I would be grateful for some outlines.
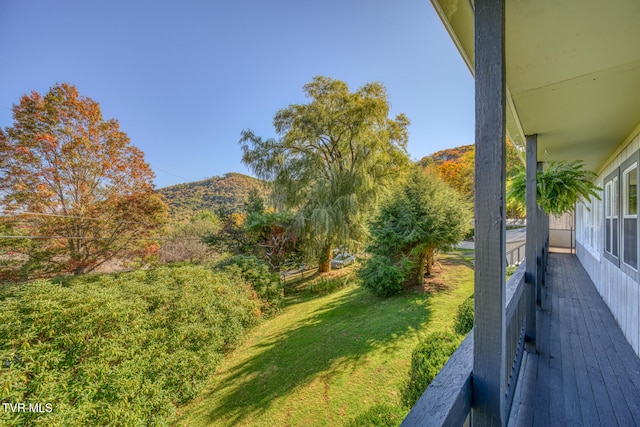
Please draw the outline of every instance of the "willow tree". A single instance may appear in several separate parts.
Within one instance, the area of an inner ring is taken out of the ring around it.
[[[389,118],[390,108],[385,87],[379,83],[368,83],[352,93],[344,82],[326,77],[316,77],[302,88],[311,102],[305,104],[294,104],[277,112],[273,122],[278,138],[262,139],[249,130],[245,130],[240,141],[243,151],[243,161],[261,178],[272,182],[276,198],[288,208],[297,212],[296,219],[299,229],[307,232],[310,244],[309,252],[318,258],[321,272],[330,270],[331,248],[362,239],[365,232],[365,218],[379,198],[409,164],[406,148],[409,120],[402,114]]]

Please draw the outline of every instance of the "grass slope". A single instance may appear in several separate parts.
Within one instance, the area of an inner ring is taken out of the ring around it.
[[[198,425],[225,426],[233,425],[274,426],[342,425],[379,402],[400,405],[400,390],[407,379],[412,351],[422,337],[430,332],[451,329],[457,306],[473,293],[473,272],[468,262],[458,252],[441,261],[444,268],[435,293],[412,292],[386,299],[379,299],[355,284],[324,297],[298,297],[292,300],[281,314],[257,327],[249,336],[246,342],[225,360],[206,391],[190,405],[181,409],[182,415],[175,425],[188,426]]]

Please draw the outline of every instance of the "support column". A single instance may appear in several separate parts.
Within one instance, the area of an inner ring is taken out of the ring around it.
[[[536,334],[537,279],[538,268],[537,265],[537,253],[539,233],[536,226],[538,222],[537,189],[536,179],[537,171],[537,135],[530,135],[526,137],[526,219],[527,223],[526,234],[526,271],[525,276],[526,290],[528,293],[528,299],[525,336],[527,343],[527,351],[533,353],[537,353]]]
[[[475,164],[475,279],[474,364],[473,368],[472,413],[473,424],[477,426],[494,425],[506,425],[506,365],[505,338],[506,334],[505,311],[505,246],[506,241],[505,222],[505,164],[506,154],[505,101],[506,97],[504,28],[505,22],[505,0],[475,0],[475,113],[476,117]]]
[[[536,304],[541,310],[542,306],[542,300],[543,296],[542,291],[542,285],[544,274],[544,263],[546,247],[546,240],[544,232],[544,211],[538,206],[536,216],[536,232],[538,235],[536,251],[537,274],[536,277]],[[537,171],[542,171],[543,166],[543,162],[537,162]]]

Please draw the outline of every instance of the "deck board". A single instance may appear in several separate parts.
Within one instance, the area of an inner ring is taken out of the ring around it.
[[[550,326],[549,345],[550,352],[549,369],[549,390],[560,389],[564,386],[562,356],[561,325],[552,323]],[[563,413],[565,405],[564,394],[555,399],[550,397],[549,408],[549,425],[557,425],[563,423],[564,420],[557,418],[559,414]],[[559,299],[556,293],[551,293],[551,302],[552,306],[557,306]]]
[[[514,403],[510,425],[561,426],[599,425],[608,426],[640,426],[640,360],[624,337],[614,318],[576,257],[571,254],[550,254],[543,308],[537,312],[541,330],[537,332],[538,354],[528,356],[521,375],[523,380],[518,383],[517,398]]]

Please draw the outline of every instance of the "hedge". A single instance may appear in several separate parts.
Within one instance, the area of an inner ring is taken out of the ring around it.
[[[412,354],[412,358],[409,376],[409,380],[402,392],[402,398],[403,404],[409,407],[413,406],[424,392],[431,382],[460,344],[462,337],[451,332],[435,332],[428,335],[422,344],[418,345]]]
[[[260,314],[259,301],[237,271],[213,272],[203,267],[183,266],[111,275],[87,276],[56,282],[42,280],[4,290],[0,298],[0,390],[2,403],[51,403],[52,412],[32,413],[0,412],[0,425],[15,426],[111,425],[116,426],[146,426],[167,425],[178,405],[195,397],[212,375],[224,354],[239,344],[247,329],[256,324]]]

